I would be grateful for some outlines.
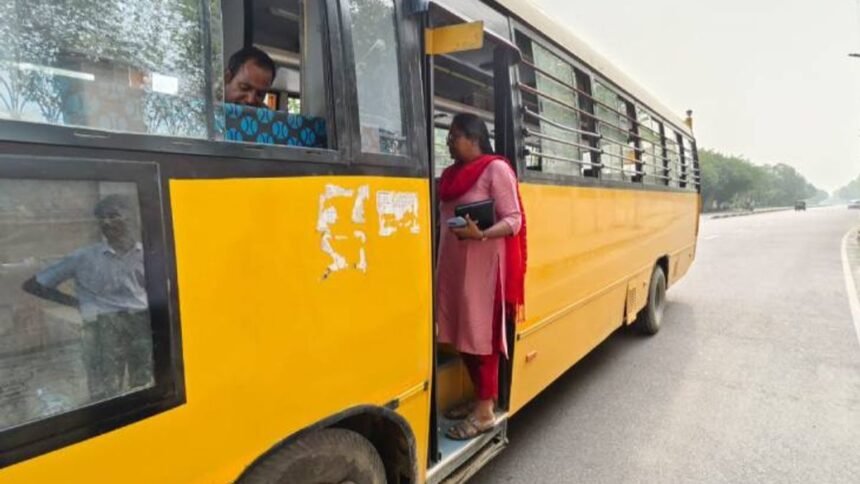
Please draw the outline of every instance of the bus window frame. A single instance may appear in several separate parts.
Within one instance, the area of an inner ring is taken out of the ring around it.
[[[689,189],[669,186],[665,179],[657,184],[649,184],[638,181],[605,179],[601,175],[603,170],[599,169],[599,176],[552,174],[539,171],[526,169],[525,160],[522,150],[525,146],[524,137],[519,129],[515,138],[519,156],[516,161],[522,181],[543,184],[566,186],[599,187],[618,189],[628,189],[648,191],[679,192],[688,193]],[[531,41],[537,43],[590,78],[592,86],[597,81],[613,92],[624,102],[645,110],[662,126],[670,126],[674,130],[688,137],[695,143],[695,138],[655,113],[644,104],[621,88],[609,78],[598,73],[550,39],[535,32],[532,28],[515,17],[511,17],[511,32],[513,36],[518,31]],[[511,87],[515,92],[513,98],[515,112],[523,113],[522,97],[517,88]],[[665,156],[664,148],[665,140],[661,129],[659,145],[661,156]],[[518,67],[513,74],[516,84],[521,80]],[[638,122],[635,118],[629,122],[638,127]],[[593,99],[593,92],[588,92],[589,96]],[[628,128],[628,133],[634,132]]]
[[[325,69],[328,95],[329,122],[333,123],[331,133],[338,148],[321,148],[232,142],[211,138],[215,133],[210,131],[207,138],[186,138],[140,133],[110,131],[80,126],[44,123],[7,119],[0,119],[0,141],[131,151],[239,159],[330,164],[349,164],[350,131],[347,124],[348,116],[344,108],[338,109],[348,97],[345,81],[343,51],[339,46],[343,45],[339,25],[338,0],[318,0],[326,3],[327,53],[330,58]],[[210,1],[202,0],[201,25],[205,45],[200,55],[204,57],[204,70],[213,75],[222,75],[213,71],[213,48]],[[216,110],[211,108],[214,78],[210,75],[205,84],[204,90],[207,104],[207,127],[213,127]]]
[[[582,186],[599,186],[600,176],[596,176],[559,174],[527,169],[522,149],[526,146],[525,139],[520,128],[515,136],[519,154],[517,164],[523,180],[529,182],[536,182],[544,184]],[[582,72],[594,82],[594,76],[591,70],[549,39],[545,38],[515,18],[511,18],[511,35],[515,36],[518,31],[532,43],[536,43],[563,61],[567,63],[575,70]],[[513,99],[515,103],[514,112],[522,113],[525,109],[522,102],[522,94],[518,88],[512,87],[515,92]],[[516,86],[521,80],[518,65],[514,65],[513,79]],[[523,124],[519,115],[517,123]],[[593,97],[590,91],[588,96]],[[594,115],[593,109],[590,114]],[[598,173],[602,170],[598,169]]]
[[[395,36],[397,40],[398,72],[400,87],[401,116],[404,124],[405,145],[406,149],[404,154],[392,154],[368,152],[362,152],[357,77],[355,72],[351,14],[346,0],[335,0],[339,11],[341,34],[342,72],[347,103],[343,103],[349,135],[347,141],[351,164],[385,167],[407,167],[420,170],[423,176],[429,176],[429,157],[426,138],[426,122],[424,110],[423,86],[420,78],[422,54],[421,40],[418,34],[421,27],[418,17],[405,15],[403,3],[394,1]]]
[[[67,158],[20,155],[0,155],[0,179],[17,179],[68,181],[97,181],[134,183],[137,189],[142,241],[145,253],[144,263],[150,320],[153,336],[153,373],[156,383],[151,387],[2,430],[0,436],[0,468],[56,450],[140,421],[184,404],[186,400],[179,314],[175,280],[174,266],[168,256],[165,208],[159,166],[153,162],[136,162],[90,158]]]

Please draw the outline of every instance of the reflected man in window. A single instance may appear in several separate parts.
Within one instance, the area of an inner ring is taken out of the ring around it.
[[[229,60],[225,75],[225,100],[229,103],[259,107],[264,107],[263,101],[275,78],[276,68],[272,59],[263,51],[255,47],[247,46],[233,54]]]
[[[82,353],[92,402],[114,397],[127,390],[152,385],[152,338],[145,284],[143,248],[138,235],[137,213],[128,197],[121,195],[108,195],[95,206],[94,213],[103,237],[103,241],[71,253],[26,281],[23,286],[24,290],[43,299],[78,308],[82,318]],[[67,280],[74,281],[74,295],[63,292],[58,287]],[[127,371],[128,375],[127,385],[122,385]]]

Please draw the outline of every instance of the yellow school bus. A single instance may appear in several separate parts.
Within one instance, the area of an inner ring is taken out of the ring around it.
[[[685,274],[694,259],[700,199],[696,145],[690,126],[528,1],[262,0],[123,0],[71,2],[0,0],[0,273],[0,482],[453,482],[465,480],[505,446],[507,420],[615,330],[629,324],[653,335],[659,328],[667,289]],[[510,359],[502,363],[498,428],[468,442],[448,441],[442,410],[470,396],[470,382],[457,356],[434,343],[434,260],[437,231],[435,180],[449,161],[444,138],[453,113],[476,113],[490,125],[495,150],[514,162],[530,229],[525,320],[507,326]],[[259,103],[238,102],[235,89],[260,95]],[[261,91],[252,80],[252,67],[270,76]]]

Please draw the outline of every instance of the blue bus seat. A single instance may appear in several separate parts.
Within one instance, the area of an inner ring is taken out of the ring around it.
[[[267,109],[228,103],[224,104],[225,122],[225,137],[227,141],[323,148],[327,148],[326,120],[321,117],[306,116]]]

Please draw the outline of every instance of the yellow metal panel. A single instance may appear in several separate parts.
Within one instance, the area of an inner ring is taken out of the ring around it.
[[[348,408],[362,404],[382,405],[405,392],[413,393],[397,411],[408,420],[416,439],[419,468],[426,464],[430,391],[409,392],[430,379],[432,346],[429,190],[427,180],[365,177],[300,177],[292,178],[170,181],[174,225],[187,404],[101,436],[4,469],[3,482],[68,482],[231,482],[259,455],[294,432]],[[344,258],[346,268],[331,271],[333,258],[324,252],[323,236],[328,234],[334,251]],[[394,204],[407,205],[414,196],[418,213],[401,217],[392,211]],[[352,191],[350,196],[327,196]]]
[[[464,51],[481,49],[483,45],[483,34],[484,26],[483,21],[474,21],[476,22],[463,23],[444,27],[430,28],[425,28],[425,53],[428,55],[437,55]]]
[[[688,193],[523,184],[521,188],[529,227],[529,261],[526,292],[526,321],[518,325],[512,393],[512,412],[516,411],[623,323],[628,286],[644,273],[648,274],[659,257],[672,255],[686,247],[694,247],[696,230],[698,194]]]

